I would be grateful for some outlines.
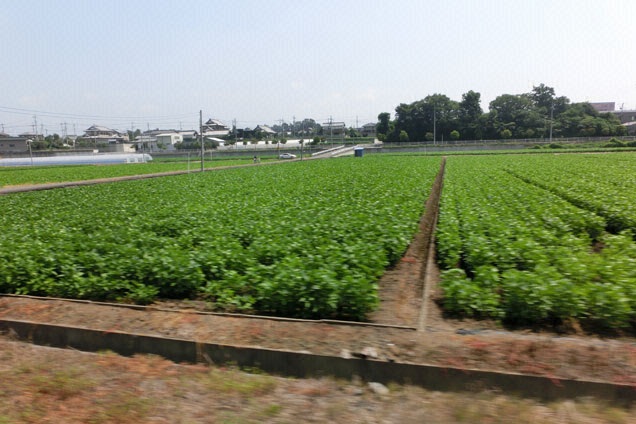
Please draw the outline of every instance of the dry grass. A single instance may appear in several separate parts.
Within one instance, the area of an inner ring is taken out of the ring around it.
[[[388,395],[377,395],[361,381],[339,381],[332,379],[290,379],[246,372],[229,367],[176,364],[159,357],[148,355],[125,358],[109,352],[94,354],[35,346],[0,338],[0,423],[261,423],[333,422],[440,423],[606,423],[629,424],[635,422],[636,408],[619,408],[588,399],[547,404],[491,392],[469,393],[441,393],[410,386],[390,385]]]

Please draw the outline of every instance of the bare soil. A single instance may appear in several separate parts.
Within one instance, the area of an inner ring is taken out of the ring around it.
[[[588,399],[544,404],[533,400],[516,398],[495,392],[465,393],[458,394],[428,391],[418,387],[389,385],[383,393],[360,381],[338,381],[331,379],[291,379],[241,372],[232,368],[177,364],[156,356],[142,355],[126,358],[109,352],[99,354],[44,347],[8,340],[7,336],[0,336],[0,423],[65,423],[170,424],[187,423],[326,423],[474,423],[478,422],[499,423],[560,423],[593,424],[600,423],[631,424],[636,414],[636,407],[619,407]]]

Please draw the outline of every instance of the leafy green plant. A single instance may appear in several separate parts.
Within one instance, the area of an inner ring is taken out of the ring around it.
[[[96,186],[12,195],[0,198],[3,214],[0,218],[0,288],[3,292],[147,303],[157,298],[204,298],[217,309],[256,312],[309,318],[330,317],[361,319],[379,303],[376,282],[388,265],[398,262],[417,228],[429,191],[440,164],[440,158],[414,157],[371,157],[362,162],[347,158],[325,161],[307,161],[268,167],[250,167]]]
[[[436,236],[438,260],[444,271],[441,277],[444,308],[450,313],[462,316],[489,317],[515,324],[527,325],[554,323],[575,319],[603,327],[630,327],[636,320],[636,249],[633,220],[636,188],[634,154],[619,153],[595,158],[580,155],[562,156],[546,155],[491,157],[454,157],[447,160],[446,175]]]

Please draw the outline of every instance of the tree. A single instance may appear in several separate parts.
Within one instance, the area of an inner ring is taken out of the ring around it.
[[[379,139],[381,135],[385,136],[389,133],[390,129],[390,113],[386,112],[385,112],[378,114],[378,122],[376,125],[376,132],[378,136]]]
[[[532,91],[527,95],[533,103],[535,107],[544,109],[544,111],[550,111],[554,102],[555,94],[554,88],[546,86],[546,85],[542,83],[538,86],[533,86]]]
[[[61,148],[63,143],[60,137],[57,133],[54,133],[54,134],[46,136],[44,139],[45,144],[46,148]]]
[[[460,138],[460,134],[457,130],[453,130],[452,132],[451,130],[450,136],[451,140],[455,141],[459,139]]]
[[[437,138],[448,138],[451,130],[457,126],[457,112],[459,107],[458,103],[441,94],[432,94],[421,100],[408,104],[401,104],[396,107],[395,130],[395,136],[399,139],[399,132],[403,130],[407,132],[411,140],[416,141],[421,141],[426,139],[426,133],[435,131]],[[391,138],[388,134],[387,141]]]
[[[407,132],[403,130],[401,132],[400,130],[399,138],[400,142],[408,142],[409,140],[409,136]]]
[[[515,95],[505,94],[499,96],[490,103],[490,114],[492,119],[491,123],[498,134],[503,137],[503,129],[508,130],[513,137],[525,138],[530,134],[538,136],[544,133],[546,126],[546,117],[535,108],[530,96],[526,95]]]
[[[524,112],[530,111],[532,109],[533,105],[530,99],[526,96],[520,95],[503,94],[495,98],[489,105],[490,113],[493,113],[499,122],[504,123],[516,123],[516,121],[521,115]]]
[[[294,134],[299,135],[297,134],[306,135],[315,134],[319,125],[318,125],[314,119],[306,118],[301,121],[294,122],[293,128]]]
[[[132,142],[138,137],[142,136],[140,135],[142,134],[140,129],[136,129],[133,133],[132,129],[127,131],[129,141]]]
[[[558,130],[559,135],[566,137],[587,136],[601,136],[624,135],[626,131],[625,127],[621,123],[617,116],[611,113],[607,113],[599,114],[588,102],[567,105],[566,110],[555,119],[555,126]]]
[[[465,139],[475,139],[482,135],[479,127],[479,118],[483,115],[483,111],[480,105],[480,94],[471,90],[462,95],[462,100],[459,104],[458,113],[458,124],[462,135],[463,133]]]

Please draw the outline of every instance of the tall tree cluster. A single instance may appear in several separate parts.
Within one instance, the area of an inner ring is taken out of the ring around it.
[[[556,96],[554,88],[542,84],[533,87],[532,92],[520,94],[502,94],[490,102],[488,112],[484,112],[481,107],[480,93],[471,90],[462,95],[461,101],[457,102],[442,94],[434,94],[409,104],[402,103],[396,107],[393,121],[388,111],[378,114],[377,133],[380,139],[389,142],[395,142],[406,139],[413,141],[429,141],[520,138],[548,138],[551,130],[553,137],[604,136],[624,135],[627,131],[613,113],[599,113],[588,103],[573,103],[565,96]]]

